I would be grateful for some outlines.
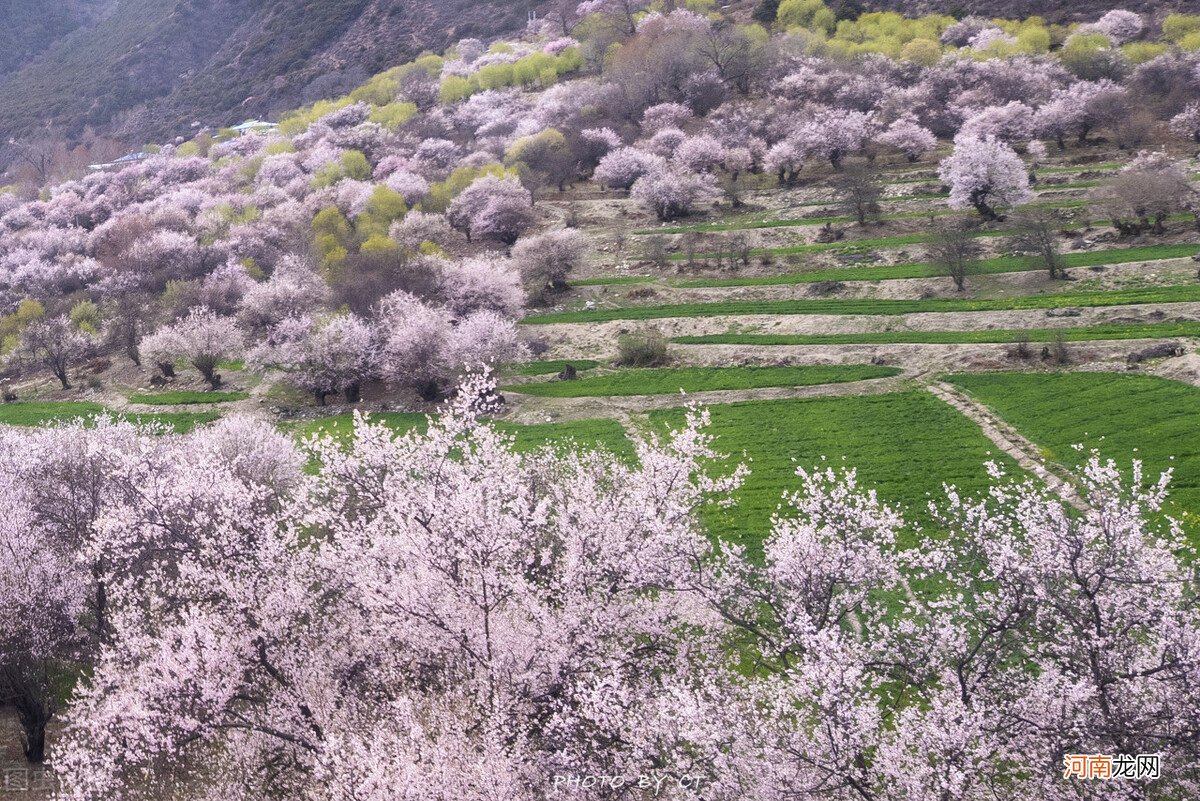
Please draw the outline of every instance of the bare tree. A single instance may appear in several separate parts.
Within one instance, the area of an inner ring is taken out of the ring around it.
[[[1171,214],[1191,209],[1196,201],[1197,192],[1184,174],[1176,169],[1127,169],[1093,195],[1094,202],[1122,236],[1138,236],[1151,231],[1158,234],[1166,233],[1165,223]]]
[[[579,4],[577,0],[557,0],[546,14],[545,19],[552,25],[561,32],[564,37],[570,36],[579,19],[576,10]]]
[[[939,226],[935,231],[934,238],[927,248],[927,258],[937,269],[950,276],[959,292],[964,290],[967,276],[974,273],[977,269],[981,249],[972,229],[960,223],[955,222]]]
[[[867,165],[855,164],[847,167],[833,179],[832,183],[840,204],[847,214],[855,218],[859,225],[865,225],[868,219],[877,219],[881,211],[879,201],[883,192],[882,187],[873,169]]]
[[[69,368],[78,361],[84,358],[91,352],[92,342],[90,338],[75,329],[66,317],[57,317],[37,321],[29,325],[23,335],[23,345],[26,352],[31,359],[40,363],[50,370],[60,382],[64,390],[71,388],[68,376]]]
[[[1048,272],[1051,279],[1066,278],[1065,262],[1061,253],[1057,237],[1059,219],[1049,209],[1028,208],[1015,215],[1014,220],[1016,233],[1011,241],[1015,250],[1032,256],[1037,259]]]
[[[669,262],[669,258],[666,238],[660,235],[647,236],[643,241],[643,255],[645,259],[661,269],[665,269]]]

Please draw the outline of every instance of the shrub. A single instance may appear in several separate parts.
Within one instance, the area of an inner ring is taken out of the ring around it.
[[[618,364],[628,367],[651,367],[662,366],[670,361],[666,337],[658,328],[649,328],[622,335],[618,339]]]

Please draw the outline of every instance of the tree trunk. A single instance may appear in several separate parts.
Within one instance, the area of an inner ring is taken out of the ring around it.
[[[53,715],[53,702],[47,699],[25,695],[13,701],[22,729],[22,742],[24,755],[29,764],[41,764],[45,758],[45,744],[46,728]]]
[[[216,390],[220,387],[222,380],[220,375],[216,373],[216,365],[196,364],[195,366],[209,384],[212,390]]]
[[[980,200],[972,201],[975,208],[986,221],[997,221],[999,218],[995,211],[986,203]]]

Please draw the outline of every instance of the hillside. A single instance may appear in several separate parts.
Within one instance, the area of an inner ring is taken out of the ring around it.
[[[864,2],[849,1],[846,5],[859,5],[865,10],[897,11],[912,16],[930,13],[944,13],[959,17],[970,14],[986,17],[1016,18],[1037,15],[1054,22],[1073,22],[1093,19],[1107,11],[1120,8],[1150,15],[1165,14],[1173,11],[1188,12],[1194,3],[1177,0],[1164,2],[1160,0],[909,0],[868,0]]]
[[[9,46],[0,48],[0,73],[12,73],[0,81],[0,136],[22,135],[46,124],[73,137],[89,126],[132,140],[165,138],[182,132],[194,121],[219,125],[292,107],[357,85],[367,74],[430,49],[439,50],[462,36],[487,36],[512,30],[525,22],[524,4],[462,0],[327,0],[299,3],[276,0],[120,0],[104,15],[99,0],[80,0],[39,16],[34,4],[10,0],[13,26],[6,26]]]
[[[116,0],[100,17],[60,37],[13,80],[44,82],[21,101],[165,135],[142,154],[71,173],[61,141],[13,143],[37,177],[0,189],[0,787],[0,801],[559,801],[1176,801],[1200,795],[1200,228],[1200,15],[1109,11],[1075,23],[848,12],[838,0],[785,0],[764,19],[755,0],[551,0],[541,24],[522,25],[522,8],[458,1]],[[279,124],[213,131],[191,126],[268,113]],[[444,51],[402,59],[432,39],[458,40]]]
[[[18,70],[68,34],[98,19],[105,10],[113,5],[112,0],[65,0],[51,5],[38,0],[0,0],[0,19],[5,23],[0,28],[0,75],[4,75]]]

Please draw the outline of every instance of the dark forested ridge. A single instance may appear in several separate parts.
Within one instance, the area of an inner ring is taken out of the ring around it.
[[[545,11],[558,3],[539,0],[58,0],[0,0],[0,139],[29,136],[50,129],[55,137],[75,138],[88,128],[129,141],[154,141],[185,132],[193,121],[215,126],[294,107],[356,86],[369,74],[429,49],[439,50],[461,37],[494,37],[521,28],[531,7]],[[829,5],[848,18],[869,10],[1016,17],[1039,14],[1053,21],[1069,21],[1120,5],[1146,14],[1197,6],[1190,1],[1118,0],[844,0]],[[746,0],[730,4],[751,10],[757,3]]]
[[[193,121],[222,124],[283,109],[357,85],[368,73],[465,36],[486,36],[509,31],[525,23],[526,3],[464,0],[72,0],[51,5],[32,0],[0,0],[0,136],[26,135],[47,127],[69,138],[89,127],[130,139],[157,139],[182,131]]]

